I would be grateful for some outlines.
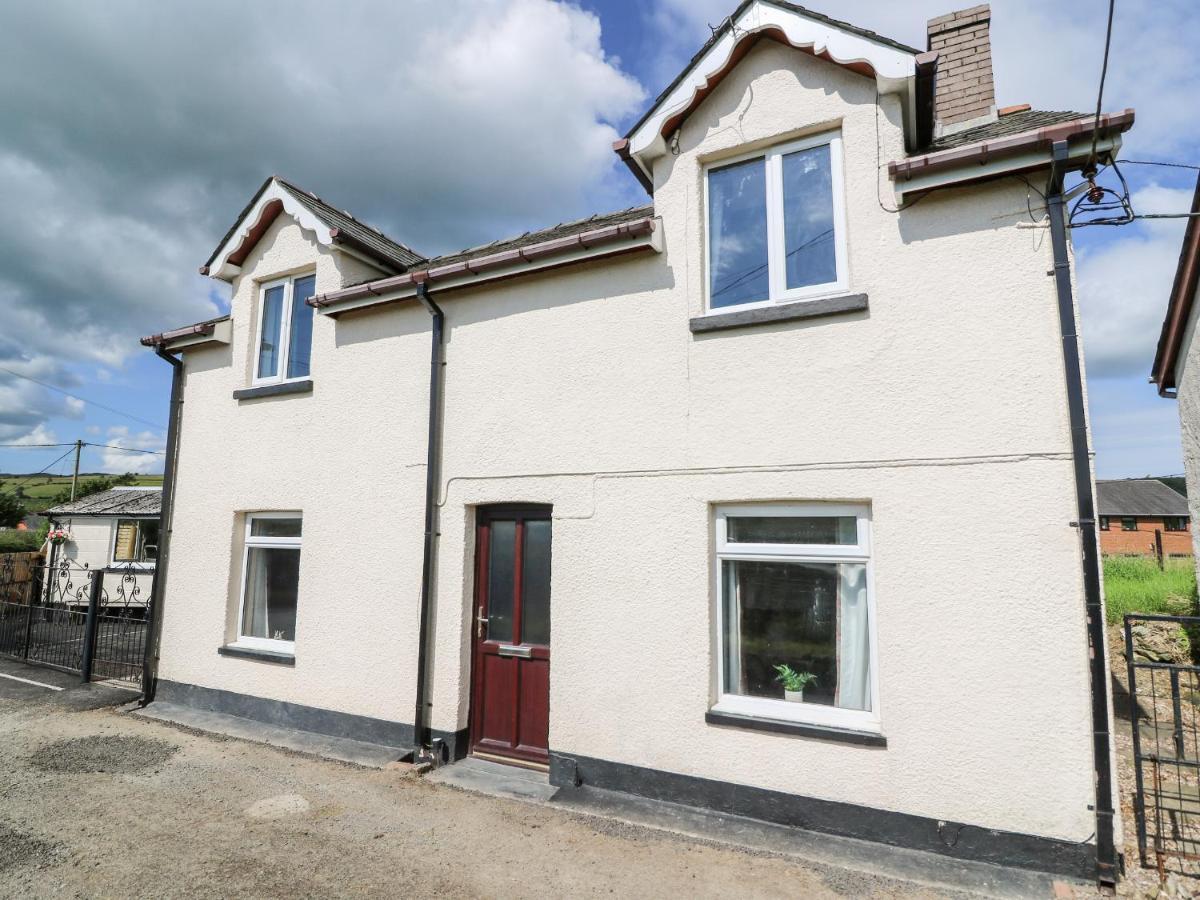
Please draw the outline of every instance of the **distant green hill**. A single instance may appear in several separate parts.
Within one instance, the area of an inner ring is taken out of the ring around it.
[[[49,475],[42,474],[30,475],[0,473],[0,491],[18,494],[23,499],[27,510],[32,513],[38,513],[47,506],[52,498],[70,486],[71,476]],[[134,475],[132,484],[148,486],[160,486],[162,482],[162,475]],[[118,477],[112,474],[100,473],[80,473],[79,478],[80,486],[93,479]]]

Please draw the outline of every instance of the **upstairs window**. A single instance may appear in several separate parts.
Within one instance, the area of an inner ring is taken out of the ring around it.
[[[847,290],[841,135],[824,133],[730,161],[715,163],[706,169],[708,305],[712,311],[805,299]]]
[[[1110,530],[1110,521],[1108,516],[1099,516],[1099,526],[1102,531],[1106,531]]]
[[[1123,531],[1138,531],[1138,519],[1135,517],[1121,517],[1121,526]]]
[[[311,339],[313,308],[306,303],[313,295],[315,288],[315,276],[311,274],[262,284],[254,381],[259,384],[309,378],[310,372]]]
[[[1173,517],[1169,516],[1163,518],[1163,523],[1165,531],[1185,531],[1187,528],[1187,517]]]

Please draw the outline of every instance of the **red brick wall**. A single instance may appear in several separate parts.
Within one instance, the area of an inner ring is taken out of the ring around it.
[[[1120,517],[1109,517],[1110,527],[1108,531],[1100,530],[1100,541],[1102,553],[1118,555],[1154,555],[1155,529],[1162,531],[1163,554],[1193,554],[1193,549],[1190,519],[1186,531],[1165,531],[1162,518],[1148,517],[1137,517],[1138,531],[1123,531]]]

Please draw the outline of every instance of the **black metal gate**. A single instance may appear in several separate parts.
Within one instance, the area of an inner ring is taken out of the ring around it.
[[[82,681],[116,680],[141,687],[144,649],[151,619],[150,600],[154,570],[136,566],[94,569],[65,558],[49,566],[29,554],[0,554],[0,653],[31,663],[80,674]]]
[[[1140,863],[1146,867],[1151,853],[1161,878],[1166,876],[1166,859],[1200,861],[1200,667],[1179,661],[1182,649],[1200,639],[1200,617],[1127,614],[1124,619],[1125,655],[1127,660],[1135,778],[1135,810]]]

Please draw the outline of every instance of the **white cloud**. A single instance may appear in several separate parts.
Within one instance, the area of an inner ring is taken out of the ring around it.
[[[68,371],[120,370],[138,352],[137,336],[206,317],[218,307],[212,283],[195,272],[255,189],[270,173],[282,174],[427,253],[442,251],[595,211],[627,189],[612,191],[614,122],[636,110],[644,91],[603,49],[598,19],[574,5],[546,0],[413,0],[389,5],[357,0],[331,8],[318,0],[152,4],[129,0],[92,4],[48,0],[0,10],[0,122],[0,226],[0,362],[12,358],[30,366]],[[49,393],[32,391],[0,372],[0,438],[72,410]]]
[[[1105,243],[1081,247],[1078,260],[1078,288],[1088,369],[1091,376],[1131,376],[1148,377],[1180,250],[1184,225],[1182,220],[1151,220],[1116,229]],[[1154,184],[1131,195],[1135,212],[1175,212],[1189,208],[1191,193]],[[1083,229],[1074,230],[1077,240]]]
[[[134,473],[161,472],[163,467],[163,458],[161,454],[165,448],[165,436],[161,433],[146,431],[131,433],[129,428],[122,426],[115,426],[108,429],[106,441],[110,446],[101,448],[101,471],[108,473]],[[136,452],[140,450],[154,452]]]

